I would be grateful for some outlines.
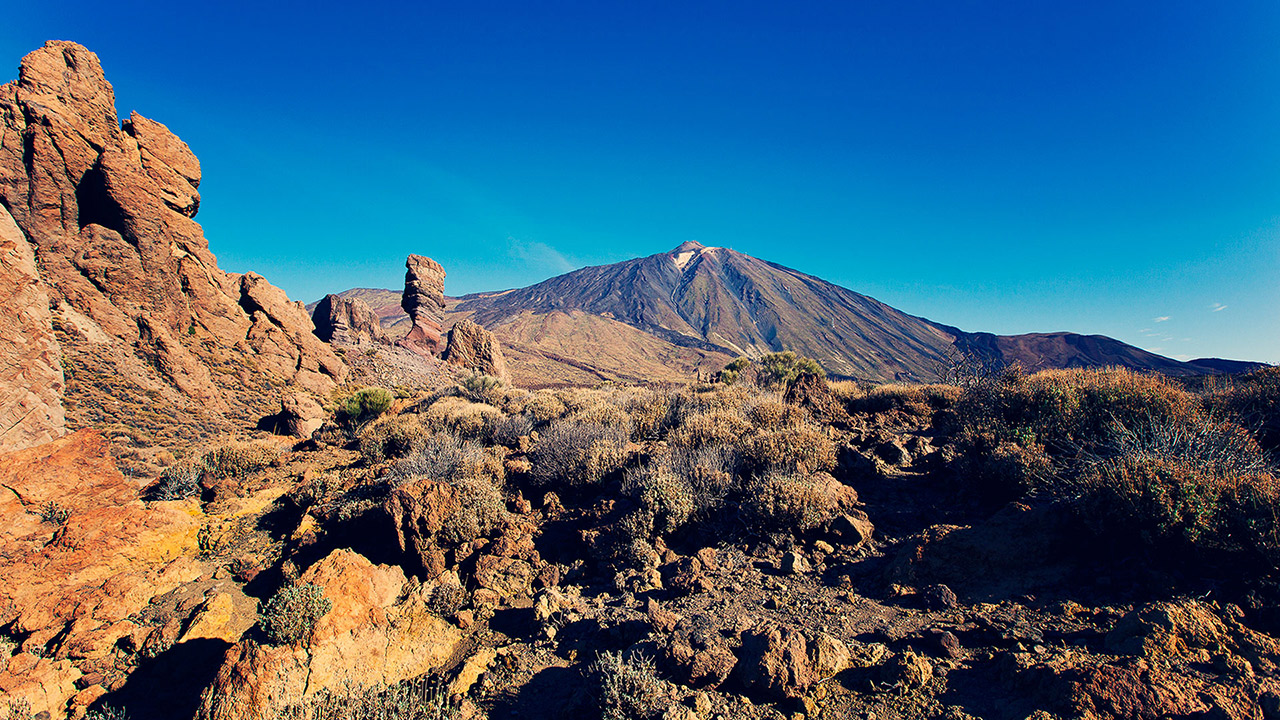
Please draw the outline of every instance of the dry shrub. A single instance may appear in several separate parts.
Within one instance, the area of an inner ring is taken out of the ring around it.
[[[630,415],[633,428],[633,436],[638,440],[658,438],[668,430],[674,421],[674,394],[669,390],[640,389],[627,396],[624,402],[625,411]]]
[[[752,423],[761,428],[775,429],[798,424],[808,420],[807,414],[800,408],[794,405],[772,399],[762,399],[762,401],[749,408],[748,415]]]
[[[657,677],[652,659],[639,654],[627,656],[616,652],[606,652],[599,655],[589,669],[596,691],[596,697],[602,720],[645,720],[656,716],[659,710],[669,703],[664,682]]]
[[[369,426],[360,434],[359,441],[361,456],[367,464],[374,464],[408,455],[418,450],[429,434],[418,416],[412,413],[383,419]]]
[[[664,466],[685,480],[694,493],[694,513],[696,518],[703,519],[722,505],[725,498],[738,489],[738,472],[742,463],[741,451],[735,444],[713,443],[689,447],[674,447],[661,459]]]
[[[653,464],[629,470],[624,477],[623,490],[636,498],[640,505],[652,518],[652,530],[659,534],[668,534],[676,531],[690,519],[697,508],[694,489],[686,478],[672,471],[663,464]]]
[[[514,414],[501,417],[493,424],[492,439],[494,443],[509,447],[517,447],[522,439],[530,436],[536,423],[531,416],[526,414]]]
[[[568,411],[568,406],[551,390],[541,390],[534,393],[525,402],[523,411],[532,417],[537,424],[545,424],[563,417]]]
[[[870,414],[887,412],[896,410],[918,417],[929,417],[936,411],[954,406],[963,393],[962,389],[954,386],[937,384],[926,385],[912,384],[887,384],[856,392],[846,392],[844,399],[847,409],[853,414]]]
[[[598,484],[605,476],[621,467],[625,461],[629,432],[620,427],[601,423],[558,420],[549,425],[528,454],[532,465],[531,476],[535,484],[542,486],[580,487]]]
[[[742,503],[744,518],[752,529],[759,531],[787,533],[810,530],[834,518],[839,509],[838,503],[808,473],[771,471],[754,479],[748,484]]]
[[[686,416],[667,438],[671,444],[684,447],[693,447],[714,443],[727,444],[740,443],[752,430],[751,424],[735,411],[723,410],[713,410]]]
[[[505,480],[505,471],[500,450],[485,447],[471,440],[465,440],[450,432],[446,431],[428,435],[416,451],[396,462],[388,478],[392,484],[398,484],[422,477],[448,482],[460,479],[472,479],[483,480],[495,486],[501,486]]]
[[[352,686],[346,693],[325,690],[309,695],[298,704],[285,707],[276,712],[274,720],[454,720],[462,715],[450,698],[444,678],[437,676],[425,676],[384,687],[364,687]]]
[[[837,454],[835,443],[820,426],[805,424],[789,426],[758,432],[749,439],[745,447],[745,455],[757,469],[782,469],[808,473],[830,470],[836,466]]]
[[[445,542],[455,546],[489,535],[507,522],[510,517],[500,490],[488,480],[474,477],[460,476],[448,482],[458,491],[458,505],[456,510],[444,519],[440,537]]]
[[[215,449],[205,454],[201,461],[209,474],[216,478],[241,478],[270,466],[283,452],[283,448],[274,441],[260,440],[246,443],[240,442],[233,442]]]
[[[607,400],[602,400],[573,409],[564,419],[568,421],[584,423],[594,423],[619,428],[630,437],[633,431],[633,427],[630,415],[623,409]]]
[[[487,441],[492,435],[493,428],[503,415],[501,411],[491,405],[473,402],[466,398],[457,396],[446,396],[438,399],[429,405],[423,412],[423,421],[426,426],[439,430],[446,429],[463,437]]]
[[[1207,394],[1204,402],[1215,413],[1232,418],[1239,424],[1247,428],[1256,429],[1259,442],[1268,450],[1274,452],[1280,449],[1280,367],[1266,367],[1230,380],[1222,387]]]

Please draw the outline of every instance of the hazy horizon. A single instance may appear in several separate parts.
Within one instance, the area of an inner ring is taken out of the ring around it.
[[[734,3],[609,8],[591,4],[418,6],[312,4],[301,10],[230,5],[153,10],[143,3],[52,2],[17,6],[0,32],[7,81],[16,77],[19,59],[49,39],[75,40],[99,54],[123,116],[132,110],[164,123],[189,144],[204,165],[200,222],[224,270],[258,272],[305,303],[351,287],[400,287],[407,253],[427,254],[445,265],[449,295],[526,286],[571,269],[664,252],[686,240],[727,247],[823,278],[908,312],[966,330],[1012,334],[1062,331],[1106,335],[1166,356],[1280,361],[1280,95],[1280,6],[1259,1],[1216,8],[1193,3],[920,5],[858,8],[836,3],[789,7]]]

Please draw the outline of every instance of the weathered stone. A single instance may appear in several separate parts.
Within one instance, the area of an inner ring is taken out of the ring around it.
[[[458,491],[447,483],[424,478],[405,483],[395,488],[386,502],[386,510],[392,519],[401,550],[415,558],[427,577],[437,579],[446,569],[445,557],[435,538],[442,531],[446,519],[458,510]]]
[[[751,690],[775,699],[798,698],[813,685],[851,666],[852,654],[843,642],[824,633],[813,633],[811,638],[797,628],[771,623],[743,634],[743,645],[739,652],[739,666],[743,684]]]
[[[274,417],[273,430],[280,434],[303,438],[309,437],[324,424],[328,414],[314,398],[304,393],[289,393],[282,398],[280,412]]]
[[[409,255],[406,261],[407,271],[401,305],[412,321],[414,325],[399,344],[424,356],[439,356],[445,349],[443,334],[444,286],[445,271],[439,263],[421,255]]]
[[[61,399],[64,381],[60,347],[53,331],[48,295],[40,279],[32,247],[4,206],[0,204],[0,303],[6,310],[0,317],[0,452],[29,447],[62,435],[65,429],[64,411]]]
[[[312,319],[315,326],[315,334],[324,341],[339,345],[382,344],[391,344],[376,315],[360,298],[346,298],[330,293],[318,303],[312,313]]]
[[[493,376],[505,381],[509,379],[509,373],[498,340],[491,332],[469,320],[461,320],[449,331],[447,347],[443,356],[446,361],[483,374]]]
[[[381,688],[440,669],[458,649],[463,633],[428,609],[429,591],[422,585],[410,587],[404,573],[395,566],[375,565],[351,550],[336,550],[302,575],[299,582],[316,584],[332,604],[332,609],[318,621],[305,646],[268,646],[243,641],[230,649],[216,678],[203,696],[197,717],[203,720],[255,720],[277,717],[281,709],[323,692],[347,693],[364,688]]]

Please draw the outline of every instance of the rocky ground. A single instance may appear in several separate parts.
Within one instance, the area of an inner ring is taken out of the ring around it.
[[[1001,503],[966,490],[965,441],[945,416],[974,391],[949,388],[852,391],[813,380],[793,381],[788,392],[708,386],[680,389],[611,388],[526,392],[470,376],[463,385],[388,401],[377,420],[355,418],[348,402],[301,444],[269,434],[176,459],[158,482],[121,475],[101,434],[89,429],[6,457],[0,469],[3,660],[0,688],[18,716],[74,717],[123,708],[131,718],[437,717],[774,718],[1280,718],[1278,607],[1269,567],[1257,563],[1247,572],[1174,561],[1091,527],[1042,496]],[[281,594],[314,587],[319,604],[294,636],[279,629],[281,618],[308,617],[303,605],[281,615]],[[706,447],[741,447],[737,464],[708,459]],[[416,693],[416,709],[386,715],[392,701]],[[599,432],[586,444],[575,436],[588,422]],[[607,429],[627,428],[611,446]]]

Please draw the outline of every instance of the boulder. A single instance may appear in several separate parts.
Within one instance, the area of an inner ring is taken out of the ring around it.
[[[744,633],[742,646],[738,653],[738,669],[743,684],[750,690],[772,699],[799,698],[815,684],[851,667],[852,655],[848,647],[841,641],[824,633],[813,631],[807,633],[795,627],[774,623],[769,623]]]
[[[330,293],[318,303],[312,313],[312,319],[317,337],[327,342],[339,345],[390,344],[377,316],[367,304],[358,298],[346,298]]]
[[[407,271],[401,305],[412,321],[412,327],[406,336],[400,340],[399,344],[423,356],[440,356],[446,347],[443,336],[444,286],[445,271],[441,265],[427,257],[410,254],[406,261]]]
[[[445,521],[458,509],[459,499],[457,490],[445,482],[425,478],[421,478],[400,485],[391,492],[385,504],[385,508],[393,523],[400,549],[414,561],[411,566],[415,565],[430,579],[441,577],[447,567],[444,553],[436,541],[437,535],[443,530]]]
[[[302,438],[308,438],[324,424],[329,413],[309,394],[296,392],[287,394],[281,399],[281,411],[272,417],[271,428],[275,433]]]
[[[447,346],[443,356],[446,361],[477,372],[507,381],[510,377],[498,340],[491,332],[469,320],[461,320],[449,331]]]
[[[256,720],[279,717],[283,710],[324,692],[343,694],[390,686],[443,668],[459,649],[464,637],[461,631],[429,610],[430,586],[410,584],[399,567],[373,564],[352,550],[340,549],[323,558],[302,575],[298,582],[317,585],[332,604],[331,610],[320,618],[305,645],[271,646],[243,640],[228,651],[216,678],[202,696],[197,718],[204,720]]]

